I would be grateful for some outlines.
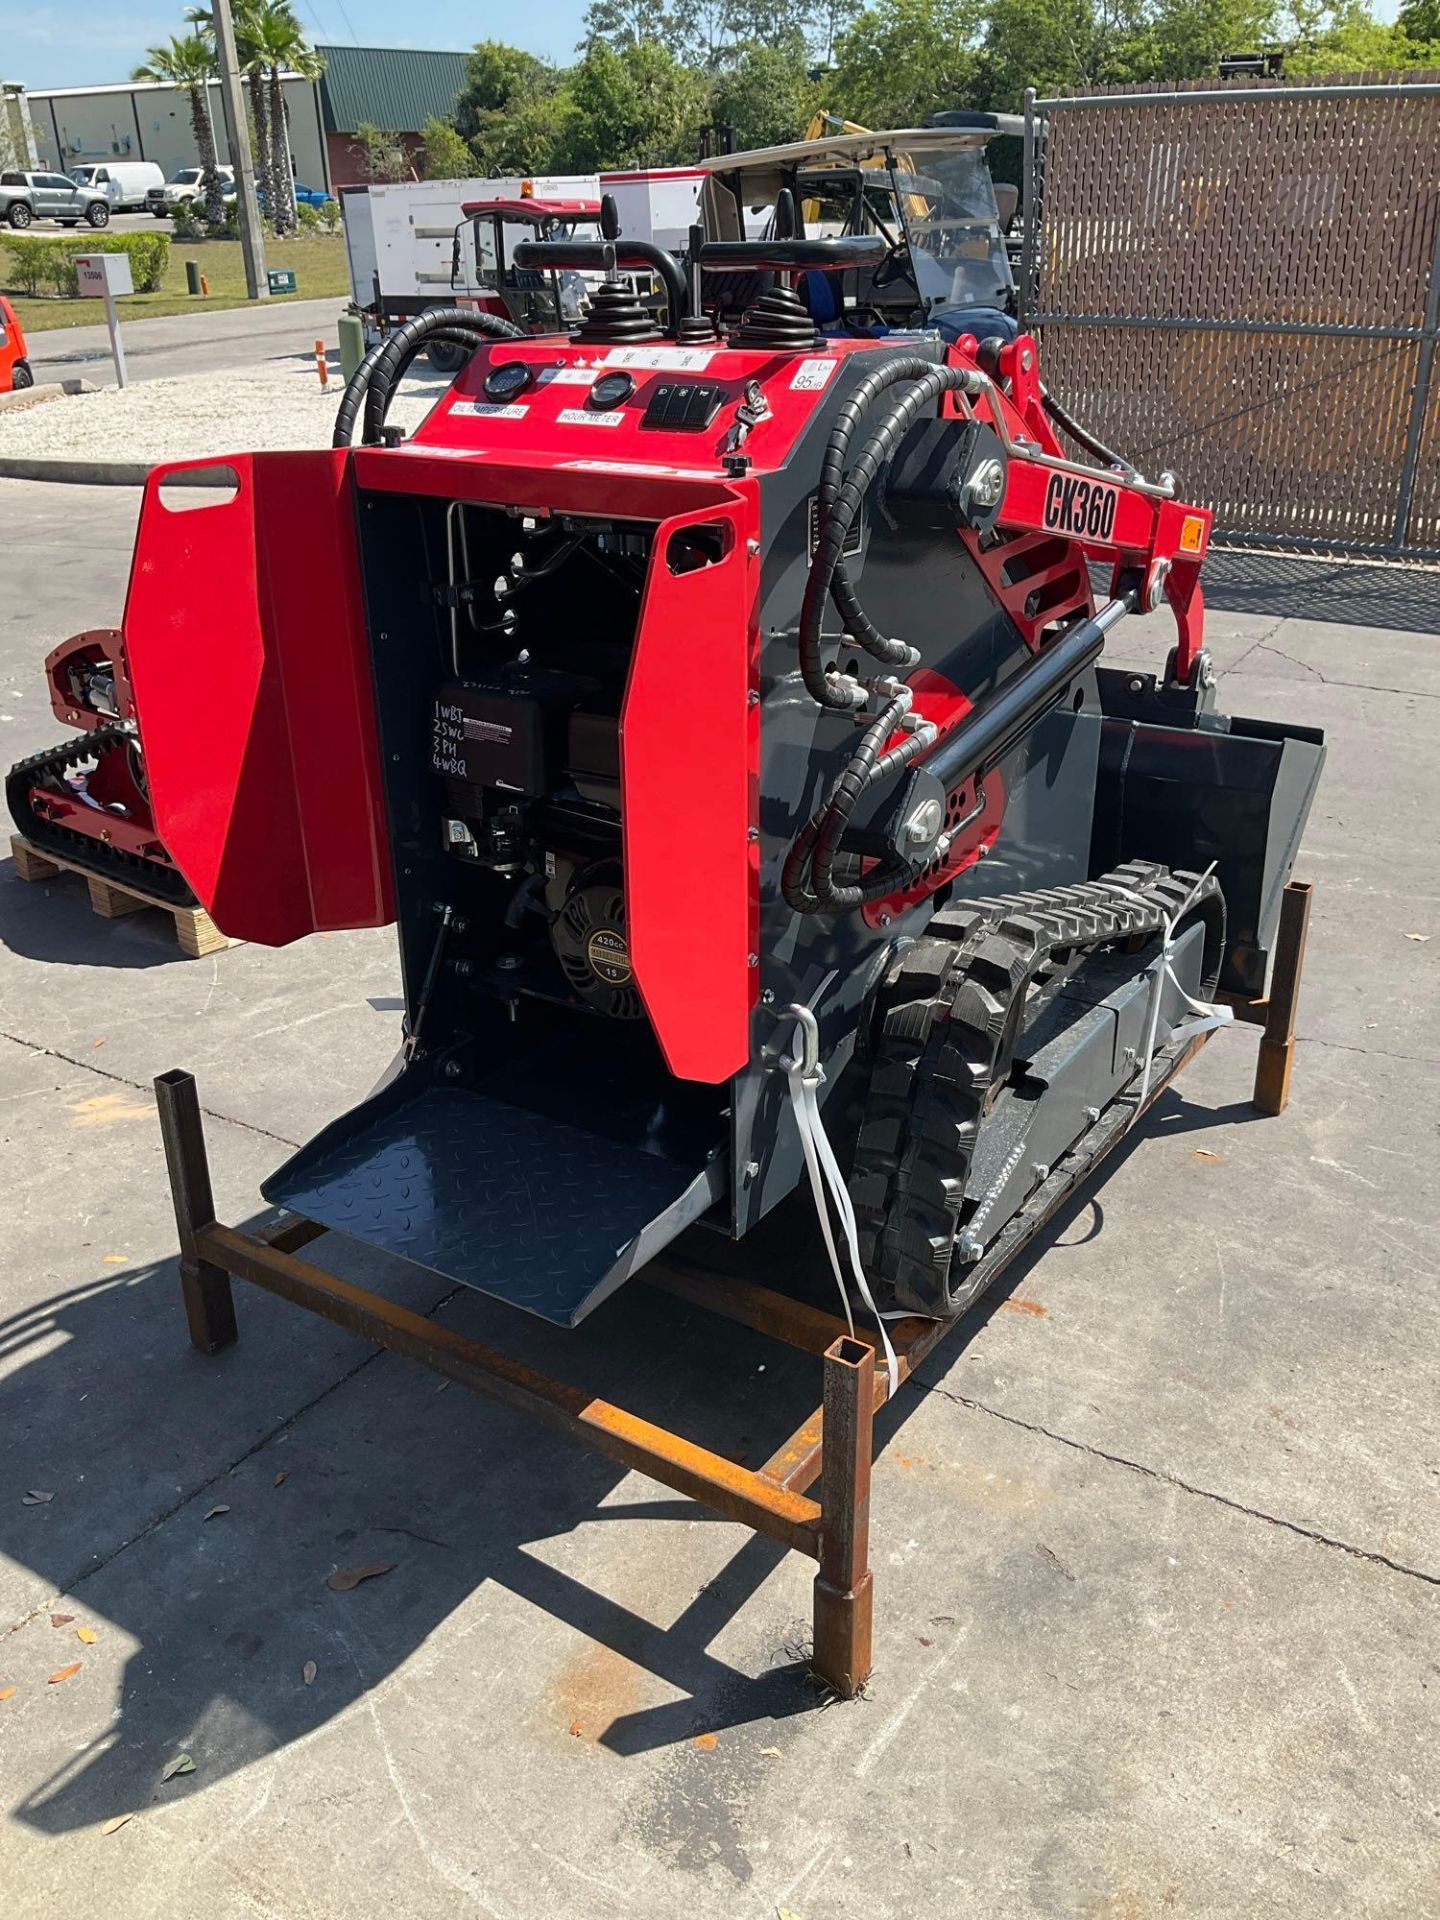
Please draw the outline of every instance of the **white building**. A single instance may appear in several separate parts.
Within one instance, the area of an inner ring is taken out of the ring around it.
[[[125,82],[97,86],[31,90],[27,97],[40,166],[68,174],[80,164],[120,159],[154,161],[168,178],[197,160],[188,92],[161,84]],[[282,80],[297,180],[328,191],[330,184],[319,86],[292,75]],[[208,94],[219,162],[230,162],[218,81],[211,81]]]

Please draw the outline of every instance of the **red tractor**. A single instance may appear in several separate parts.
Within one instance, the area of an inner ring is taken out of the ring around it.
[[[395,1073],[276,1170],[263,1192],[303,1221],[266,1245],[214,1224],[198,1146],[174,1115],[183,1075],[162,1085],[193,1338],[211,1349],[235,1336],[224,1272],[241,1273],[548,1419],[820,1557],[829,1618],[849,1621],[819,1663],[851,1692],[869,1659],[856,1426],[849,1419],[849,1513],[800,1498],[820,1456],[813,1432],[761,1474],[656,1441],[655,1429],[529,1374],[292,1258],[305,1236],[332,1228],[571,1327],[695,1223],[738,1241],[783,1205],[814,1209],[844,1308],[945,1324],[971,1304],[1217,1023],[1264,993],[1284,893],[1324,757],[1317,732],[1218,711],[1199,586],[1212,515],[1093,441],[1046,393],[1033,338],[821,335],[799,288],[877,265],[881,239],[790,236],[696,243],[685,268],[625,239],[523,242],[517,268],[605,274],[577,328],[540,337],[472,309],[428,312],[372,351],[346,390],[332,450],[232,456],[234,498],[175,514],[154,475],[145,494],[124,629],[81,689],[106,714],[107,752],[143,736],[148,831],[227,933],[278,946],[319,930],[398,923],[406,1021]],[[438,338],[475,351],[413,438],[386,425],[388,401],[410,360]],[[1106,667],[1106,637],[1131,614],[1169,609],[1175,640],[1154,673]],[[920,1348],[878,1321],[877,1402]],[[669,291],[664,327],[620,273],[650,268]],[[815,1331],[773,1293],[735,1317]],[[745,287],[720,324],[699,292]]]

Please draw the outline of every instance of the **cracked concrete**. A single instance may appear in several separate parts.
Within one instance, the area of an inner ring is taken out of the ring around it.
[[[77,887],[23,887],[0,865],[0,1157],[8,1175],[0,1260],[0,1691],[0,1840],[6,1920],[472,1915],[837,1920],[984,1913],[1015,1920],[1440,1915],[1436,1679],[1440,1209],[1436,1191],[1436,757],[1423,723],[1440,681],[1435,632],[1402,624],[1429,591],[1374,579],[1370,628],[1311,616],[1365,598],[1361,570],[1287,570],[1282,594],[1250,557],[1211,583],[1211,632],[1230,707],[1325,725],[1333,748],[1302,868],[1319,882],[1292,1109],[1257,1123],[1246,1105],[1254,1036],[1221,1035],[1117,1157],[1109,1178],[933,1357],[879,1425],[873,1512],[878,1667],[865,1700],[826,1711],[803,1677],[809,1569],[761,1540],[263,1294],[237,1288],[241,1342],[211,1362],[185,1344],[150,1077],[177,1063],[198,1069],[221,1217],[246,1221],[268,1168],[373,1082],[394,1045],[394,942],[383,931],[186,963],[148,919],[96,922]],[[573,1335],[526,1323],[436,1277],[321,1241],[336,1270],[719,1448],[758,1460],[814,1401],[815,1364],[633,1285]],[[66,494],[90,531],[76,556],[45,489],[0,483],[0,755],[12,759],[54,736],[38,660],[66,632],[119,618],[133,498]],[[1159,626],[1122,626],[1111,657],[1153,669],[1164,655]],[[327,1587],[334,1567],[394,1563],[349,1593]],[[161,1785],[163,1765],[184,1750],[196,1768]]]

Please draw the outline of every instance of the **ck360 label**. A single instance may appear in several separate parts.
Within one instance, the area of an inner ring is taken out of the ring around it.
[[[1108,482],[1055,473],[1047,484],[1042,515],[1044,528],[1102,541],[1110,540],[1114,529],[1120,489]]]

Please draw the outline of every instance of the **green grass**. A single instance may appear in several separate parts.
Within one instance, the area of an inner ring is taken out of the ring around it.
[[[239,241],[211,240],[197,242],[173,240],[164,286],[155,293],[122,297],[115,304],[122,319],[169,316],[202,308],[229,308],[247,304],[242,251]],[[266,267],[294,269],[298,282],[295,298],[348,297],[350,286],[343,234],[303,234],[284,241],[266,239]],[[4,236],[0,233],[0,291],[6,292],[26,333],[103,322],[103,302],[93,299],[74,299],[14,293],[5,287]],[[209,298],[191,298],[186,291],[185,260],[196,260],[210,287]]]

